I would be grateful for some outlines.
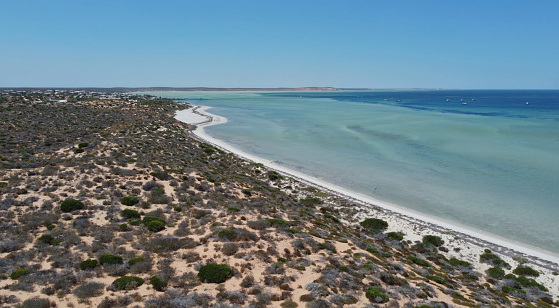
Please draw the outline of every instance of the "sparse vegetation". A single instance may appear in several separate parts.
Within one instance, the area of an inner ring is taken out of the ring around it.
[[[50,307],[54,305],[112,307],[241,307],[347,307],[351,306],[424,307],[476,306],[499,307],[550,307],[557,290],[547,290],[549,270],[538,266],[528,267],[529,258],[514,257],[511,266],[489,250],[478,257],[491,269],[484,274],[477,263],[464,261],[478,256],[464,256],[462,260],[446,257],[463,253],[461,238],[435,233],[418,242],[413,231],[399,225],[391,226],[400,232],[386,232],[389,223],[374,216],[385,217],[381,209],[371,208],[371,217],[358,224],[362,208],[349,200],[249,162],[192,138],[185,131],[191,127],[173,120],[172,115],[182,103],[157,98],[105,99],[91,104],[83,94],[65,92],[74,103],[51,103],[42,98],[56,97],[55,91],[40,98],[30,92],[26,102],[18,92],[9,93],[10,99],[0,90],[0,175],[0,277],[8,279],[0,293],[0,307]],[[40,295],[26,300],[19,294]],[[62,204],[71,200],[74,205],[63,208]],[[301,282],[312,277],[312,282]]]

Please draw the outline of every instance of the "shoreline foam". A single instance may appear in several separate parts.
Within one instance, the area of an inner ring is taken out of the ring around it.
[[[423,235],[428,234],[438,233],[448,242],[453,243],[458,250],[450,251],[447,255],[466,258],[476,266],[477,270],[490,267],[480,262],[478,257],[486,247],[506,257],[506,261],[512,264],[518,263],[512,258],[524,258],[529,260],[531,264],[550,271],[557,271],[559,267],[559,256],[545,250],[518,243],[476,230],[410,210],[394,204],[387,203],[359,193],[352,191],[288,168],[282,166],[276,163],[242,151],[223,141],[206,134],[204,127],[226,123],[227,118],[206,112],[212,107],[204,106],[194,106],[193,108],[177,112],[176,118],[180,120],[185,118],[184,114],[191,113],[199,116],[197,121],[190,122],[196,127],[190,132],[193,136],[205,142],[254,162],[262,164],[268,168],[282,173],[299,181],[329,192],[339,197],[358,204],[359,220],[375,215],[389,221],[391,231],[405,232],[407,238],[413,240],[420,240]],[[559,282],[554,280],[552,284],[556,285],[554,291],[559,286]]]

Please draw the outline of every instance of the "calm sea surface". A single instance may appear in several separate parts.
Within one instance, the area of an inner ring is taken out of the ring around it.
[[[213,107],[209,112],[229,118],[229,123],[206,128],[207,133],[242,150],[349,189],[420,212],[554,252],[559,252],[559,91],[488,90],[446,91],[355,91],[333,92],[158,92],[153,94]]]

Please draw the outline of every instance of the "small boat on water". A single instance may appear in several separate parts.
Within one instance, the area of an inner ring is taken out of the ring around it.
[[[472,101],[476,101],[476,99],[474,98],[472,99],[470,100]]]
[[[450,102],[450,99],[445,99],[446,102]]]
[[[463,102],[462,105],[467,105],[467,102]]]
[[[526,105],[529,105],[531,103],[527,102],[526,101]]]

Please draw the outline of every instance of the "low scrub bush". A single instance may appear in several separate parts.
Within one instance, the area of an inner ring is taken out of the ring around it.
[[[425,277],[430,280],[433,281],[438,282],[436,283],[442,284],[444,285],[446,281],[445,280],[444,278],[440,276],[430,275],[426,275]]]
[[[16,270],[10,274],[10,278],[13,280],[16,280],[23,276],[30,274],[30,271],[28,270],[23,269],[19,269],[17,270]]]
[[[208,283],[220,283],[224,282],[228,279],[234,275],[234,270],[227,265],[223,264],[211,263],[201,267],[198,274],[198,278],[203,282]]]
[[[523,287],[536,288],[546,292],[549,290],[546,287],[540,284],[533,279],[525,277],[526,276],[518,276],[516,279],[515,285],[519,285]]]
[[[366,292],[366,296],[370,301],[378,303],[383,303],[388,302],[389,299],[388,295],[384,294],[381,290],[375,287],[370,287]]]
[[[338,218],[330,214],[326,213],[325,212],[324,217],[333,221],[337,223],[341,222],[340,221]]]
[[[156,253],[161,253],[175,251],[182,248],[192,248],[197,244],[190,238],[185,237],[183,238],[179,238],[171,236],[167,236],[165,237],[153,238],[144,243],[145,250],[150,251]]]
[[[103,294],[105,285],[103,283],[95,282],[88,282],[81,285],[74,289],[73,293],[79,298],[86,298],[99,296]]]
[[[504,278],[505,276],[505,272],[502,268],[498,267],[492,267],[487,270],[488,275],[492,278],[495,279],[500,280]]]
[[[369,232],[376,233],[383,231],[388,228],[388,222],[385,221],[381,219],[373,218],[368,218],[361,222],[360,225]]]
[[[539,272],[535,270],[530,267],[526,266],[519,266],[513,270],[513,273],[517,275],[539,277]]]
[[[122,211],[121,212],[121,216],[127,218],[140,218],[141,216],[141,215],[138,211],[130,209],[126,209]]]
[[[413,263],[424,267],[428,267],[430,266],[429,262],[423,259],[419,258],[415,256],[408,256],[408,259],[412,261]]]
[[[221,251],[224,255],[229,256],[233,255],[238,252],[238,246],[234,243],[225,243],[221,249]]]
[[[225,239],[230,240],[232,241],[236,239],[237,235],[237,233],[232,229],[223,229],[218,232],[218,236]]]
[[[247,224],[248,227],[255,230],[263,230],[271,226],[271,222],[267,220],[257,220],[255,221],[248,221]]]
[[[452,257],[449,261],[450,264],[454,266],[456,266],[467,267],[471,265],[470,263],[466,261],[460,260],[454,257]]]
[[[129,196],[125,197],[123,197],[120,202],[121,202],[121,204],[128,206],[133,206],[139,203],[140,201],[137,197]]]
[[[147,226],[150,222],[157,221],[159,221],[165,224],[165,220],[163,218],[152,216],[145,216],[142,221],[143,224]]]
[[[159,276],[155,275],[150,278],[149,282],[153,287],[155,290],[159,291],[163,291],[166,286],[167,286],[167,282],[162,280]]]
[[[60,207],[61,211],[66,213],[81,209],[85,206],[84,205],[81,201],[72,199],[69,199],[62,202]]]
[[[423,237],[422,242],[426,244],[430,244],[436,247],[442,246],[444,243],[444,241],[441,237],[432,235],[426,235],[424,236]]]
[[[100,256],[99,260],[101,265],[108,264],[123,264],[123,257],[118,255],[106,254],[104,254]]]
[[[88,260],[82,261],[80,264],[80,269],[84,270],[93,269],[97,266],[98,262],[97,260],[89,259]]]
[[[294,225],[293,224],[282,219],[275,219],[270,218],[266,219],[270,224],[271,226],[276,227],[288,227],[292,225]]]
[[[387,233],[388,238],[400,241],[403,240],[404,236],[399,233],[395,232],[391,232]]]
[[[115,286],[117,290],[128,290],[135,289],[142,285],[144,283],[144,279],[141,278],[136,276],[122,276],[114,281],[114,282],[111,284]]]
[[[145,258],[141,257],[136,257],[134,258],[133,258],[128,261],[128,265],[131,266],[132,266],[137,263],[140,262],[145,262]]]
[[[62,239],[57,239],[53,236],[49,234],[42,234],[37,240],[37,241],[50,245],[57,245],[63,241]]]
[[[502,287],[502,291],[505,293],[518,297],[524,296],[526,295],[526,291],[522,290],[523,289],[514,288],[506,285]]]
[[[165,229],[165,223],[159,220],[153,220],[155,221],[150,221],[150,222],[146,224],[146,226],[148,230],[153,232],[157,232],[161,231]]]
[[[44,298],[37,297],[33,297],[33,298],[26,299],[21,305],[20,307],[23,308],[47,308],[51,307],[51,303],[48,299]]]
[[[320,205],[324,202],[320,199],[318,198],[305,198],[300,200],[300,203],[306,206]]]
[[[268,174],[268,179],[274,181],[280,179],[284,178],[283,177],[275,171],[269,171]]]

